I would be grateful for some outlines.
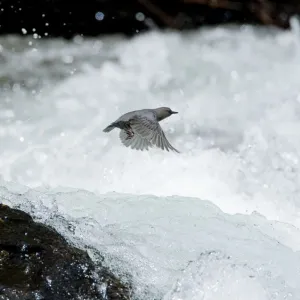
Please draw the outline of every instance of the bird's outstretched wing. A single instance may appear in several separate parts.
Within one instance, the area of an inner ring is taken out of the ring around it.
[[[142,150],[147,150],[152,147],[154,146],[146,139],[137,134],[135,134],[130,138],[128,138],[128,135],[125,130],[120,130],[120,134],[119,135],[120,139],[124,146],[129,147],[133,148],[131,149]]]
[[[171,145],[167,139],[160,125],[156,120],[155,118],[151,119],[149,117],[137,116],[136,116],[130,120],[129,121],[134,134],[139,136],[145,140],[146,140],[151,143],[149,144],[155,145],[163,150],[167,150],[167,151],[171,150],[180,153],[180,152]]]

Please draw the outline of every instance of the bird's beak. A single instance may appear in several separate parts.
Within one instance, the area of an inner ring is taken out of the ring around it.
[[[174,111],[172,111],[172,114],[178,114],[178,112]]]

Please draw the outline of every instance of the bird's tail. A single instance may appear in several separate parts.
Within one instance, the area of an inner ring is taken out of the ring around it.
[[[113,122],[112,124],[111,124],[104,129],[103,132],[109,132],[115,128],[115,126]]]

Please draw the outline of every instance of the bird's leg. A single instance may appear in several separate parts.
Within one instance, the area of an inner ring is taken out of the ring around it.
[[[127,140],[133,138],[134,134],[133,130],[131,129],[133,128],[128,128],[130,129],[125,129],[125,131],[127,135],[126,141]]]
[[[125,127],[124,129],[127,135],[126,141],[127,140],[133,138],[134,134],[134,133],[130,125],[131,124],[125,123],[127,124],[123,127]]]

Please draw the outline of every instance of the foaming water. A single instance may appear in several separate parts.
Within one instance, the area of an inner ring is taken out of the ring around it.
[[[295,32],[255,29],[251,27],[233,28],[220,27],[186,34],[153,32],[128,40],[119,37],[103,40],[77,38],[73,42],[24,40],[12,37],[1,38],[3,65],[0,75],[3,82],[0,121],[0,174],[6,187],[10,180],[33,189],[42,186],[52,188],[67,187],[86,190],[93,193],[50,194],[56,205],[47,208],[47,216],[54,211],[75,224],[82,242],[106,253],[118,270],[128,264],[127,272],[134,275],[140,295],[150,290],[158,297],[166,299],[249,299],[245,297],[234,298],[224,275],[231,274],[232,281],[242,278],[242,286],[253,286],[255,299],[298,299],[300,294],[287,270],[281,274],[284,284],[276,290],[266,279],[268,271],[272,276],[287,266],[293,268],[300,257],[290,249],[300,250],[299,192],[300,100],[300,61],[299,42]],[[154,149],[149,152],[138,152],[121,146],[117,130],[105,135],[101,130],[126,111],[168,105],[180,113],[160,122],[171,144],[183,153],[179,155]],[[244,258],[237,259],[239,253],[256,247],[256,240],[261,242],[258,252],[266,248],[275,254],[270,258],[276,265],[266,267],[263,274],[259,269],[269,257],[267,253],[255,256],[247,252]],[[24,204],[26,208],[38,216],[41,212],[40,196],[33,196],[33,190],[26,196],[35,208]],[[203,199],[210,201],[227,213],[238,213],[251,215],[228,216],[213,206],[206,211]],[[250,234],[239,230],[244,226],[249,230],[256,227],[253,239],[247,244],[242,240]],[[215,256],[208,255],[199,258],[200,253],[216,249],[223,251]],[[3,190],[10,204],[23,203]],[[213,284],[222,275],[219,289],[213,294]],[[212,291],[200,295],[210,279]],[[226,225],[208,221],[226,217]],[[175,261],[171,259],[183,243],[185,245]],[[186,276],[184,272],[189,259],[194,261]],[[235,285],[235,295],[241,295],[242,287]],[[154,257],[167,264],[160,268]],[[133,243],[125,247],[122,243],[126,238]],[[297,269],[290,272],[299,281]],[[226,261],[226,255],[233,255],[233,261]],[[62,230],[60,224],[51,221],[52,225]],[[177,195],[172,202],[165,196]],[[91,225],[86,224],[87,217],[93,220]],[[68,236],[74,238],[74,233],[63,232]],[[107,238],[111,233],[114,237],[114,242]],[[199,238],[202,244],[192,244]],[[250,267],[243,268],[246,259]],[[169,241],[167,234],[174,231]],[[183,291],[177,286],[188,286]],[[201,220],[206,213],[211,216]],[[113,228],[108,233],[103,228]],[[103,226],[103,218],[109,222]],[[194,210],[197,214],[189,219]],[[127,251],[135,252],[128,256]],[[16,50],[11,51],[12,44]]]
[[[29,52],[28,59],[39,61],[53,53],[52,47],[71,61],[76,60],[78,65],[88,65],[79,72],[42,89],[38,94],[13,92],[7,94],[6,114],[2,117],[1,173],[4,179],[16,181],[33,187],[45,184],[55,187],[60,185],[86,189],[100,193],[109,191],[192,196],[209,199],[228,212],[249,212],[256,210],[272,218],[289,219],[299,204],[296,199],[299,185],[298,151],[299,145],[299,101],[300,97],[298,75],[300,58],[293,33],[269,32],[262,34],[247,27],[243,29],[218,29],[202,31],[185,36],[175,33],[164,34],[155,32],[138,37],[131,41],[121,40],[113,43],[114,47],[99,47],[100,41],[89,41],[75,44],[55,43],[42,44],[31,53],[28,47],[18,53]],[[181,113],[161,123],[170,141],[183,152],[180,156],[154,150],[148,153],[135,152],[121,146],[117,132],[103,134],[102,129],[121,114],[131,110],[162,105],[170,106]],[[283,200],[289,208],[279,214],[276,205]],[[85,59],[91,52],[94,58],[89,65]],[[97,58],[103,62],[99,67],[94,66]],[[9,108],[18,102],[18,111]],[[116,57],[115,62],[108,59],[109,54]],[[80,59],[76,53],[86,53]],[[52,58],[54,62],[58,60],[57,55]],[[45,76],[53,78],[45,71]],[[61,74],[65,68],[61,66]],[[283,215],[289,210],[288,216]]]
[[[170,300],[223,299],[256,299],[260,300],[273,299],[298,299],[300,294],[299,283],[300,276],[299,271],[300,255],[289,248],[294,246],[293,239],[278,243],[276,226],[283,226],[278,223],[268,223],[262,216],[232,216],[226,214],[210,202],[192,198],[174,196],[170,197],[140,196],[128,194],[110,193],[98,196],[88,192],[62,188],[48,191],[44,189],[39,191],[25,190],[14,193],[4,188],[0,188],[0,196],[4,202],[24,209],[43,222],[53,226],[78,245],[88,250],[93,259],[98,260],[98,255],[91,249],[97,249],[104,257],[104,263],[124,280],[133,282],[133,299],[145,300],[156,299]],[[287,231],[292,234],[293,228],[288,226]],[[293,236],[300,235],[297,229]]]

